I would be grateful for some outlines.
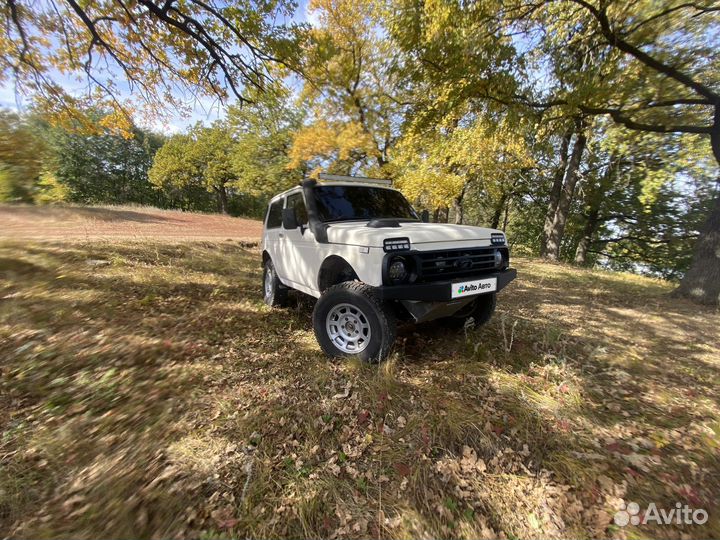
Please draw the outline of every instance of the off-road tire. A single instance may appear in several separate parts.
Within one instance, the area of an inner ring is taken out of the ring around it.
[[[391,310],[386,308],[375,292],[373,287],[358,281],[348,281],[329,287],[318,300],[313,311],[313,327],[318,342],[325,354],[331,357],[356,357],[366,362],[373,363],[382,361],[388,356],[396,338],[396,320]],[[331,311],[344,303],[360,310],[367,320],[370,330],[370,336],[367,344],[364,349],[356,353],[349,353],[339,348],[332,340],[327,327],[328,317]]]
[[[463,328],[469,318],[473,318],[475,327],[480,327],[487,323],[491,318],[495,311],[497,298],[496,293],[491,293],[478,296],[471,305],[472,307],[466,306],[458,312],[461,315],[455,315],[441,319],[444,325],[451,328]]]
[[[268,258],[263,265],[263,297],[264,301],[268,306],[275,307],[283,307],[287,306],[288,300],[288,289],[282,285],[278,277],[271,259]]]

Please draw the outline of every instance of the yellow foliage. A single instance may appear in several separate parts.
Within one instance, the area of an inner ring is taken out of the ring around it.
[[[400,142],[395,156],[398,169],[398,186],[411,198],[433,208],[448,206],[459,197],[466,185],[471,182],[481,183],[484,191],[492,198],[499,198],[506,188],[507,182],[516,177],[521,169],[532,167],[534,163],[529,151],[521,135],[503,125],[496,127],[477,118],[470,126],[453,129],[438,126],[430,133],[411,132]]]
[[[50,172],[44,172],[41,175],[37,183],[37,192],[34,200],[41,204],[49,204],[66,201],[70,193],[68,187],[58,181],[55,175]]]
[[[339,123],[331,123],[325,120],[321,120],[296,132],[289,154],[290,160],[288,169],[307,167],[311,169],[310,176],[314,176],[325,170],[331,170],[336,166],[347,168],[359,157],[371,157],[376,155],[377,151],[372,137],[364,131],[361,125],[355,122]]]

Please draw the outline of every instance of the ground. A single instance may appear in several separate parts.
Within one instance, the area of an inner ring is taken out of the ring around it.
[[[244,538],[248,537],[457,538],[719,537],[720,314],[668,296],[672,284],[625,274],[581,270],[568,266],[517,258],[518,280],[501,293],[495,318],[485,327],[450,333],[437,324],[402,327],[394,354],[380,366],[324,358],[311,331],[312,300],[298,295],[288,309],[270,309],[261,302],[260,252],[245,241],[206,242],[95,240],[0,242],[0,536],[43,538]],[[615,510],[631,502],[671,511],[677,502],[710,512],[705,525],[614,524]]]
[[[0,236],[12,238],[22,238],[48,240],[53,239],[81,238],[88,240],[122,239],[151,240],[163,239],[179,241],[184,240],[236,240],[245,239],[258,240],[263,225],[258,221],[214,214],[203,214],[136,206],[80,207],[75,206],[51,207],[0,205]]]

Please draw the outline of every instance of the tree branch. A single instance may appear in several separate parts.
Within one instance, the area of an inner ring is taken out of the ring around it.
[[[586,114],[599,115],[610,115],[615,122],[623,125],[629,129],[639,131],[662,133],[685,133],[708,134],[712,132],[712,126],[676,125],[652,124],[635,121],[624,113],[621,109],[594,107],[583,105],[578,105],[579,109]]]
[[[603,3],[601,1],[601,8],[597,8],[585,0],[570,0],[588,11],[598,23],[602,34],[610,45],[632,56],[645,65],[693,90],[698,94],[705,97],[713,103],[720,103],[720,95],[713,91],[708,87],[697,81],[687,74],[651,56],[619,36],[612,28]]]

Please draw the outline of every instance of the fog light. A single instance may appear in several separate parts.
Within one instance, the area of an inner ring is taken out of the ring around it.
[[[495,250],[494,256],[495,266],[496,268],[500,268],[502,267],[504,263],[504,259],[502,254],[500,250]]]
[[[406,279],[408,275],[407,267],[404,260],[399,257],[397,257],[392,260],[388,270],[388,275],[391,280],[396,281],[402,281]]]

